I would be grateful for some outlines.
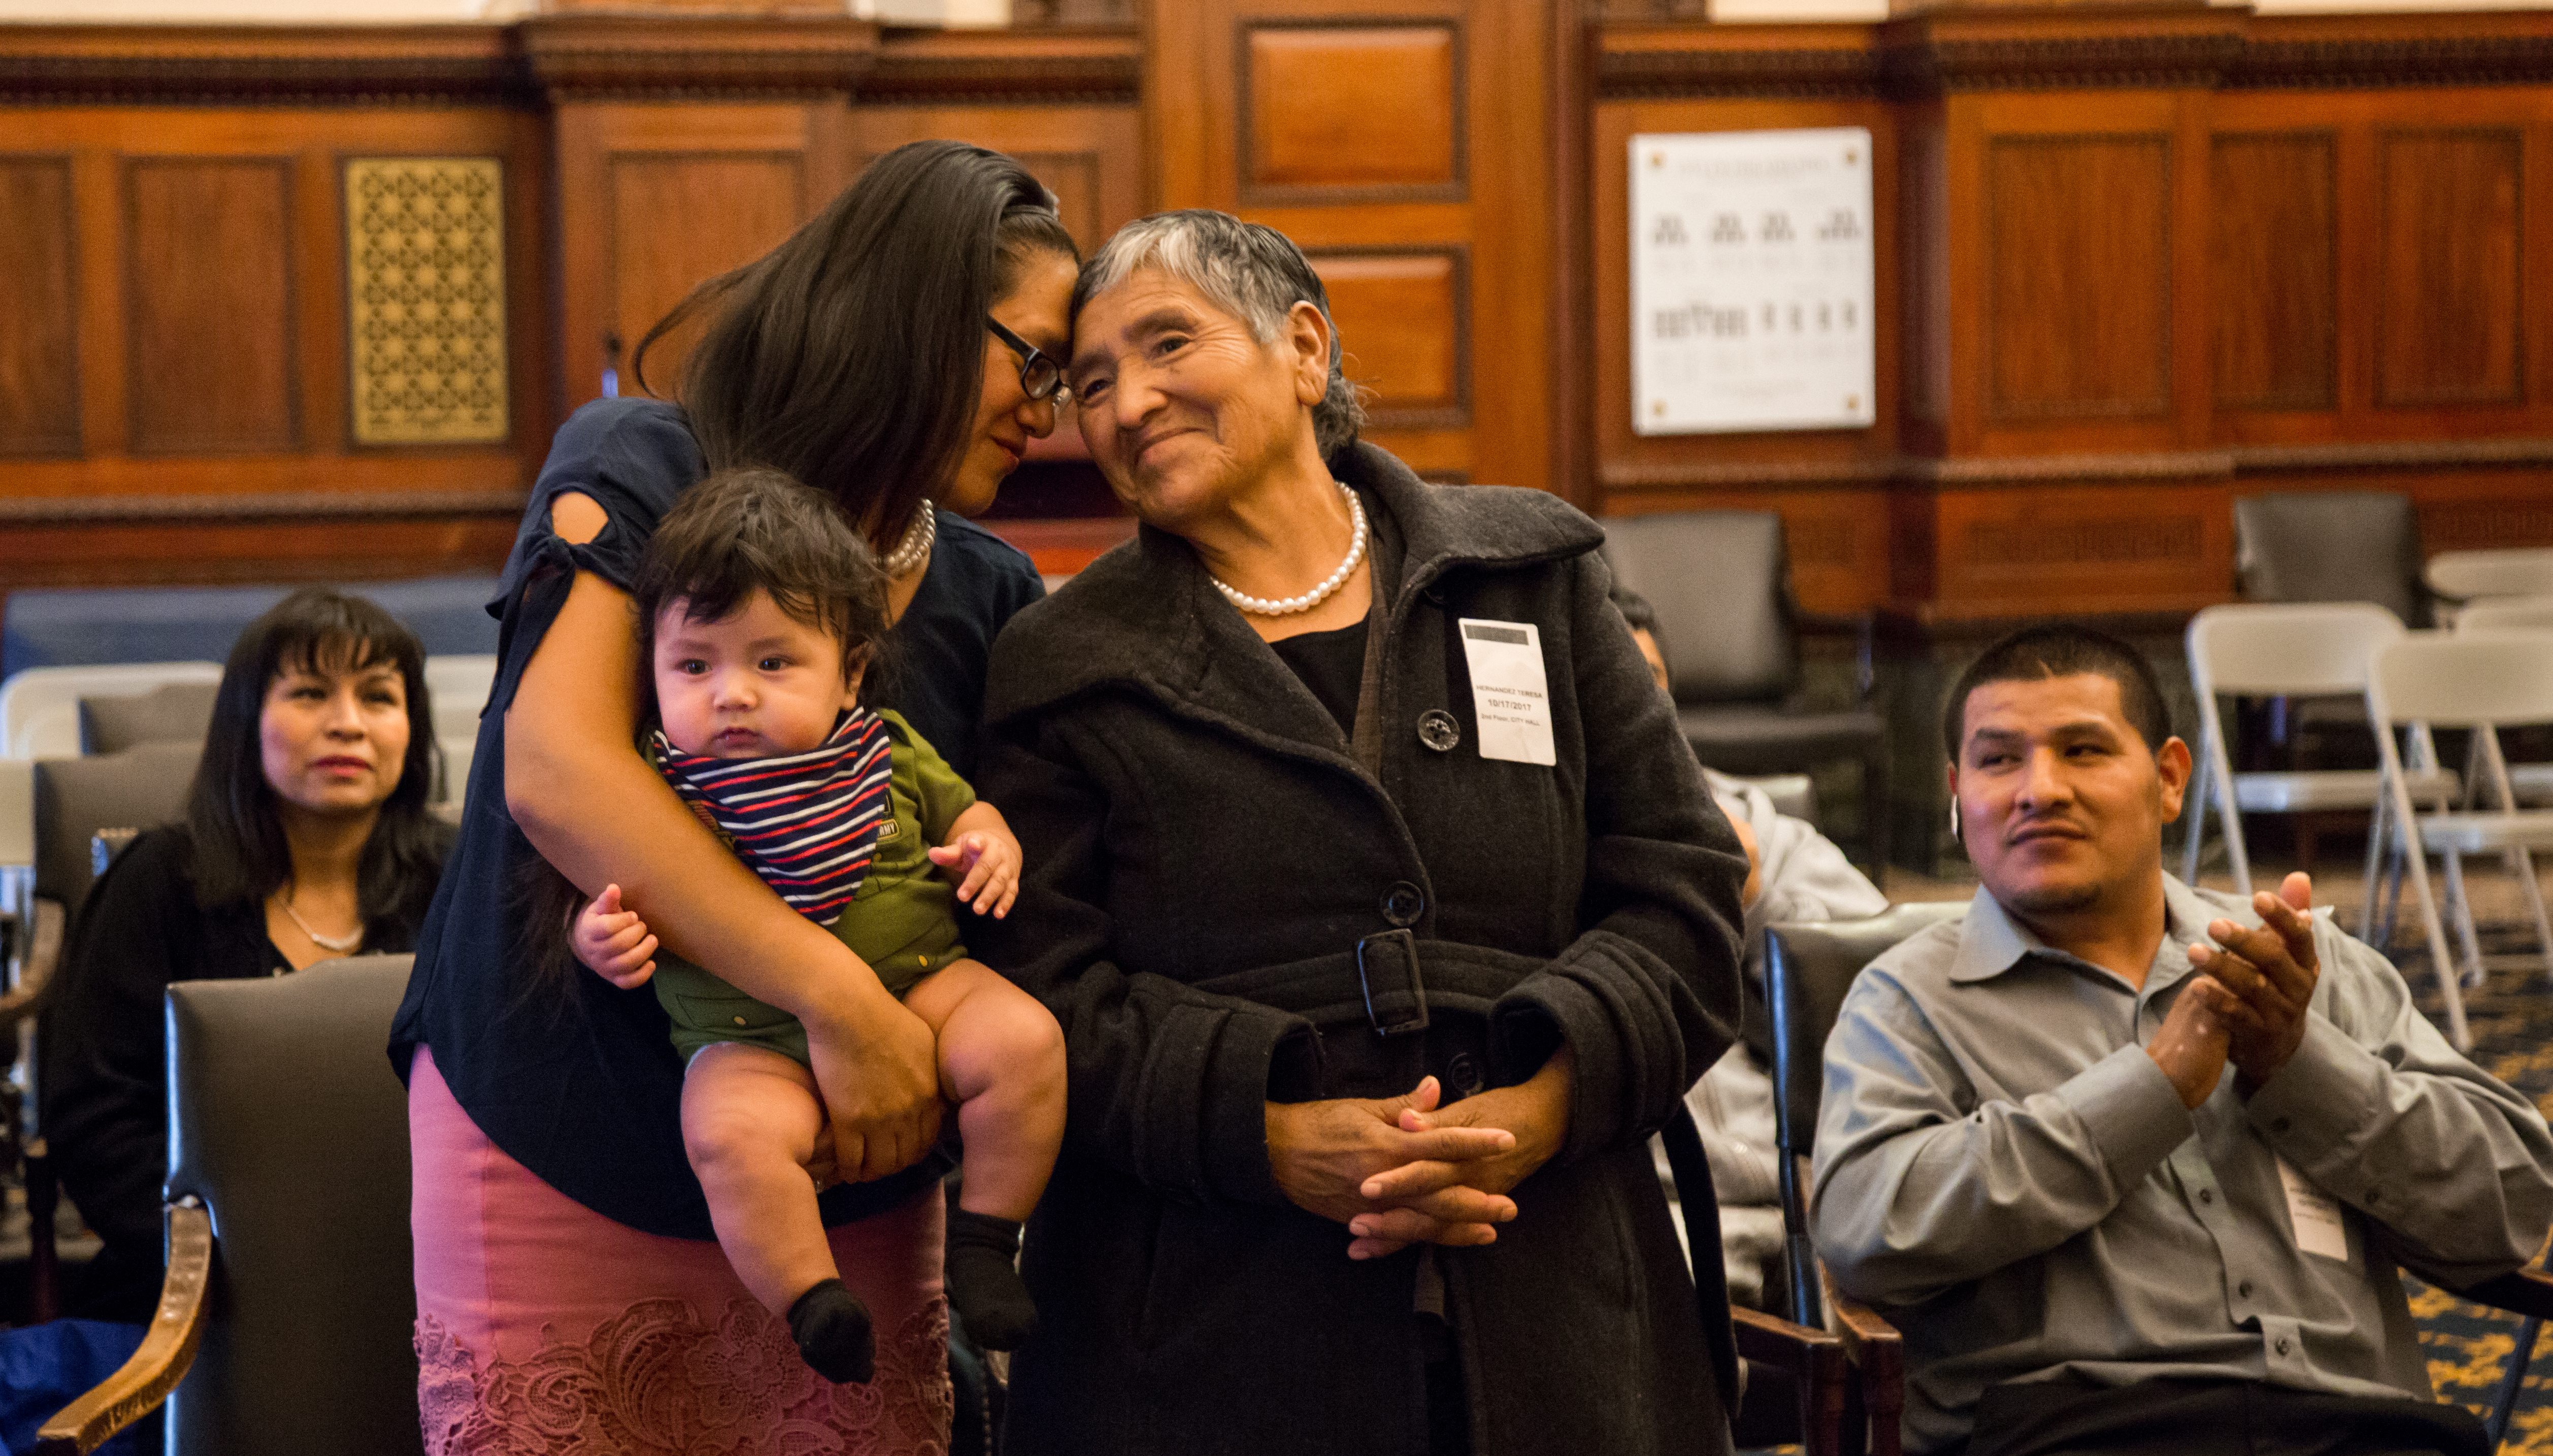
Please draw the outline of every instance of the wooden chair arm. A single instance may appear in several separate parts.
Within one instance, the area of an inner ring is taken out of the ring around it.
[[[213,1237],[209,1212],[190,1196],[166,1208],[170,1257],[161,1299],[139,1349],[118,1371],[47,1421],[38,1431],[38,1456],[83,1456],[163,1402],[191,1367],[204,1333]]]
[[[1840,1456],[1842,1420],[1846,1401],[1848,1370],[1843,1339],[1828,1332],[1812,1329],[1757,1311],[1732,1304],[1730,1311],[1738,1351],[1748,1362],[1792,1373],[1799,1387],[1799,1439],[1808,1456]]]
[[[1863,1409],[1869,1420],[1869,1456],[1900,1456],[1904,1377],[1902,1336],[1870,1308],[1846,1297],[1835,1287],[1822,1260],[1818,1269],[1840,1336],[1857,1375]]]
[[[2529,1266],[2458,1292],[2458,1296],[2468,1301],[2527,1316],[2553,1319],[2553,1276]]]

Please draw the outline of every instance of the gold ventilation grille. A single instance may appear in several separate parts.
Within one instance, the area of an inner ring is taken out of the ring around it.
[[[343,164],[349,257],[348,288],[353,439],[358,446],[501,442],[509,435],[501,166],[497,158],[403,158],[350,159]]]

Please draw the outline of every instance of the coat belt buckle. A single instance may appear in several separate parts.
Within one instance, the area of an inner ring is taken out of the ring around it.
[[[1402,929],[1367,936],[1356,946],[1356,962],[1369,1021],[1377,1035],[1387,1037],[1422,1031],[1430,1025],[1428,1002],[1413,933]]]

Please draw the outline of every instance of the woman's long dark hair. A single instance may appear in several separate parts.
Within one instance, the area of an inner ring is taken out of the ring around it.
[[[717,310],[687,362],[679,393],[711,471],[746,466],[772,467],[830,496],[850,518],[871,530],[897,531],[938,489],[964,450],[981,399],[987,314],[1036,257],[1078,257],[1050,192],[1020,164],[998,153],[952,141],[909,143],[880,159],[829,206],[765,257],[700,285],[639,341],[631,367],[642,390],[648,346],[704,310]]]
[[[291,856],[263,760],[261,724],[268,690],[281,674],[296,671],[358,671],[384,664],[394,665],[403,681],[409,737],[399,777],[367,841],[358,868],[359,912],[369,934],[385,921],[415,920],[434,890],[448,836],[426,811],[438,756],[422,645],[411,629],[368,600],[318,589],[295,591],[248,626],[232,647],[216,697],[201,758],[190,788],[186,818],[192,841],[194,893],[204,908],[260,903],[292,878]]]

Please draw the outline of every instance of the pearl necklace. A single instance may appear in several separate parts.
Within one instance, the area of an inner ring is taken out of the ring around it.
[[[1242,612],[1265,616],[1276,616],[1300,614],[1319,605],[1337,592],[1352,576],[1363,558],[1367,542],[1367,520],[1360,501],[1352,489],[1341,483],[1340,488],[1347,501],[1353,519],[1352,542],[1344,560],[1326,580],[1311,591],[1296,597],[1273,601],[1252,597],[1238,591],[1210,573],[1209,580],[1213,587]]]
[[[327,936],[314,931],[293,909],[290,898],[279,898],[278,903],[287,918],[304,936],[321,949],[342,954],[359,947],[364,939],[364,929],[360,923],[352,933],[341,936]]]
[[[922,504],[897,546],[883,560],[881,565],[889,577],[898,579],[908,576],[927,561],[936,539],[936,511],[928,501]]]

